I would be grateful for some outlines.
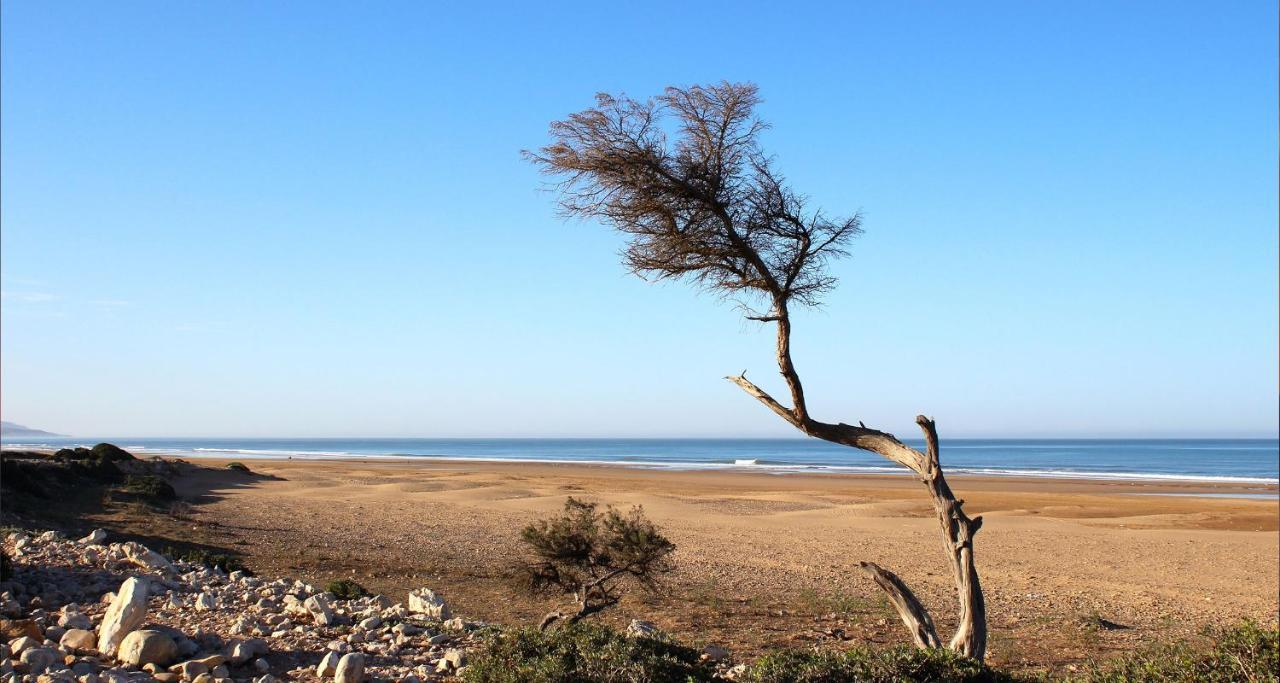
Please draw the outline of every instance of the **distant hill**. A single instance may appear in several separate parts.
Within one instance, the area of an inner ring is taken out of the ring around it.
[[[57,434],[32,428],[6,421],[0,421],[0,436],[60,436]]]

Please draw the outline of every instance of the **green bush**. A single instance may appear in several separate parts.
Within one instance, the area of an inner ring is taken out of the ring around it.
[[[926,681],[938,683],[969,683],[1010,681],[1014,679],[990,669],[975,660],[963,657],[945,649],[925,650],[905,645],[883,650],[857,648],[845,651],[815,651],[789,650],[766,655],[749,668],[741,680],[753,683],[842,683],[854,681],[862,683],[895,683],[911,681]]]
[[[171,502],[177,498],[176,492],[172,486],[162,478],[154,475],[129,475],[119,491],[149,503]]]
[[[326,591],[334,594],[337,598],[347,600],[355,599],[369,595],[369,593],[365,588],[355,581],[351,579],[341,579],[329,583],[326,587]]]
[[[241,571],[249,572],[241,560],[237,557],[226,553],[219,553],[201,548],[193,548],[181,549],[170,546],[165,548],[162,554],[175,561],[180,560],[194,564],[223,570],[224,572]]]
[[[1274,625],[1267,629],[1251,621],[1245,621],[1233,627],[1211,633],[1211,645],[1198,647],[1185,641],[1155,647],[1123,657],[1109,664],[1096,664],[1079,680],[1083,683],[1218,683],[1277,681],[1280,676],[1280,628]]]
[[[117,462],[134,460],[136,459],[131,453],[112,444],[106,443],[99,443],[91,449],[92,454],[97,457],[100,461],[109,462]]]
[[[236,461],[237,462],[232,462],[227,465],[226,468],[247,474],[252,474],[252,472],[247,466],[240,462]]]
[[[581,623],[548,632],[530,628],[489,634],[486,647],[464,670],[463,679],[469,683],[589,683],[692,682],[712,680],[713,671],[701,662],[699,652],[661,639],[631,638],[606,627]]]

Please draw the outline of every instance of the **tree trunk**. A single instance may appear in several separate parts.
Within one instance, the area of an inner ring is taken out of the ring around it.
[[[963,501],[956,499],[945,479],[940,463],[938,441],[934,421],[922,415],[915,419],[924,434],[927,446],[924,454],[907,446],[890,434],[866,427],[825,423],[810,419],[806,410],[787,408],[742,376],[728,378],[801,431],[816,438],[876,453],[913,471],[927,488],[944,536],[944,545],[958,593],[959,610],[957,630],[947,646],[954,652],[981,661],[985,658],[987,625],[984,599],[973,555],[973,538],[982,525],[981,517],[969,518],[962,510]],[[940,647],[941,643],[929,614],[915,596],[896,575],[873,564],[863,562],[862,567],[888,594],[917,646],[924,648]],[[803,402],[803,393],[789,355],[789,325],[779,324],[779,369],[791,389],[793,400]]]

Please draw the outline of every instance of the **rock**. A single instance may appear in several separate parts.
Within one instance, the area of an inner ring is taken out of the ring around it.
[[[207,673],[210,668],[203,662],[195,660],[190,660],[172,666],[168,669],[172,673],[180,675],[185,680],[192,680],[201,674]]]
[[[228,652],[228,661],[234,665],[240,665],[256,657],[266,654],[269,648],[265,640],[258,638],[254,638],[234,643],[230,648]]]
[[[160,683],[177,683],[180,679],[177,674],[169,673],[157,673],[153,675],[153,678]]]
[[[8,646],[12,656],[16,657],[26,650],[32,648],[39,647],[41,642],[37,634],[37,637],[23,636],[17,638],[9,642]]]
[[[381,617],[373,616],[362,620],[359,623],[360,628],[371,630],[378,628],[382,623]]]
[[[447,651],[443,656],[443,660],[449,663],[450,666],[455,669],[459,668],[465,665],[466,661],[466,654],[464,650],[455,648]]]
[[[308,598],[303,604],[317,625],[326,626],[334,624],[334,614],[327,598],[322,594],[317,594]]]
[[[59,644],[63,649],[76,654],[84,654],[96,651],[97,639],[95,635],[92,631],[82,629],[74,628],[66,631],[60,639]]]
[[[129,561],[135,564],[146,568],[164,571],[168,571],[172,569],[171,563],[161,555],[137,543],[128,543],[123,545],[126,557]]]
[[[78,541],[80,544],[87,545],[102,545],[105,543],[107,536],[107,532],[100,528],[95,530]]]
[[[731,680],[737,680],[744,676],[747,672],[748,668],[746,664],[741,664],[741,663],[732,667],[724,674],[724,678]]]
[[[56,650],[52,648],[40,647],[32,647],[24,650],[21,655],[20,661],[28,665],[32,673],[38,674],[43,672],[56,663],[61,664],[63,661],[63,656]]]
[[[167,634],[160,631],[150,630],[140,630],[131,632],[124,637],[119,646],[117,658],[126,665],[141,666],[146,664],[169,665],[177,656],[177,645],[173,638]]]
[[[322,679],[326,679],[332,676],[336,671],[340,657],[339,653],[329,649],[317,667],[316,672],[317,676]]]
[[[0,639],[7,640],[12,640],[23,637],[27,637],[39,639],[42,635],[40,628],[33,620],[27,619],[12,620],[6,619],[0,619]]]
[[[141,626],[146,617],[147,601],[147,591],[146,584],[135,576],[125,580],[105,613],[98,631],[99,636],[97,649],[99,653],[105,656],[114,655],[121,642],[127,634]]]
[[[259,657],[253,661],[253,668],[260,673],[268,673],[270,670],[270,663],[264,658]]]
[[[224,664],[211,670],[210,673],[215,679],[224,679],[229,677],[229,668]]]
[[[715,662],[719,662],[724,660],[729,657],[729,652],[725,648],[712,644],[703,648],[703,658]]]
[[[447,604],[444,599],[429,589],[424,587],[409,592],[408,599],[408,607],[410,611],[426,615],[432,618],[443,620],[449,619],[451,615]]]
[[[363,654],[354,652],[343,655],[337,665],[334,677],[335,683],[362,683],[364,675],[365,657]]]
[[[203,664],[210,670],[218,666],[223,664],[227,661],[225,656],[219,654],[215,654],[203,658],[192,660]]]
[[[443,625],[445,628],[457,631],[462,631],[466,629],[466,625],[464,621],[460,616],[443,621]]]
[[[194,604],[195,611],[209,611],[216,608],[216,601],[213,595],[207,592],[202,592],[197,597]]]
[[[70,629],[77,629],[88,630],[92,628],[92,623],[88,616],[76,611],[64,610],[58,621],[58,626]]]
[[[626,631],[627,635],[634,637],[641,637],[648,638],[652,637],[658,632],[658,628],[653,623],[646,621],[633,619],[630,623]]]
[[[213,683],[215,678],[206,672],[198,675],[193,681],[192,683]]]

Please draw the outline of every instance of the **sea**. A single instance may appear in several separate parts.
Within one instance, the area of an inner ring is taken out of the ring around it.
[[[271,458],[312,459],[391,458],[410,460],[459,460],[599,464],[680,470],[740,470],[776,473],[905,473],[904,469],[871,454],[813,439],[699,438],[249,438],[7,437],[0,437],[5,448],[54,449],[109,441],[138,454],[170,454],[185,458]],[[1029,477],[1153,481],[1165,480],[1267,484],[1280,483],[1280,439],[945,439],[940,442],[942,462],[947,473]],[[921,441],[906,439],[907,444],[923,449]]]

